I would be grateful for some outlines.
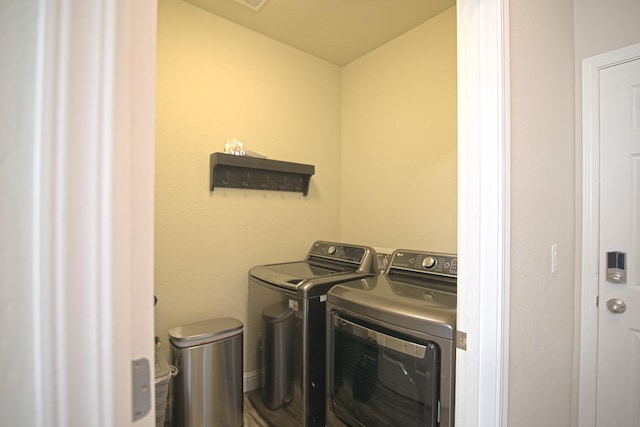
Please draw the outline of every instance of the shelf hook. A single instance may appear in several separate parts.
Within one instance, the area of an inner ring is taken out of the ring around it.
[[[279,183],[278,187],[280,191],[284,191],[286,186],[287,177],[285,176],[284,175],[283,180],[281,183]]]

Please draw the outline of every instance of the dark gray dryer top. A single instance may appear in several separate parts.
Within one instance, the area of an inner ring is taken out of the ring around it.
[[[324,295],[335,284],[353,280],[373,275],[376,257],[375,251],[370,247],[321,241],[317,241],[312,246],[304,260],[291,262],[255,266],[248,271],[250,278],[271,286],[305,297]]]
[[[384,275],[365,278],[333,286],[327,295],[327,301],[335,310],[348,312],[380,322],[450,340],[454,339],[456,328],[457,300],[457,259],[456,255],[416,251],[398,250],[393,253],[392,258]]]

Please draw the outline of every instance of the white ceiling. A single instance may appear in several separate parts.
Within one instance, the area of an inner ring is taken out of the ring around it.
[[[269,0],[257,11],[236,0],[183,0],[233,22],[340,66],[346,64],[391,40],[455,5],[455,0]],[[260,3],[249,0],[249,4]]]

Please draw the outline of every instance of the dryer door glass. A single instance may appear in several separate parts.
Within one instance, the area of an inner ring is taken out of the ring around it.
[[[401,335],[381,327],[334,314],[333,319],[333,331],[331,378],[331,411],[348,424],[372,427],[383,426],[394,427],[427,426],[438,426],[439,367],[440,349],[435,343]]]

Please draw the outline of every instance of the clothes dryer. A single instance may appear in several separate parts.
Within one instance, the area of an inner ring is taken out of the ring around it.
[[[393,253],[385,275],[364,278],[334,286],[328,293],[327,315],[328,341],[328,414],[327,425],[334,423],[336,418],[350,426],[373,427],[452,427],[454,414],[454,384],[456,316],[457,308],[457,259],[455,255],[417,251],[399,250]]]

